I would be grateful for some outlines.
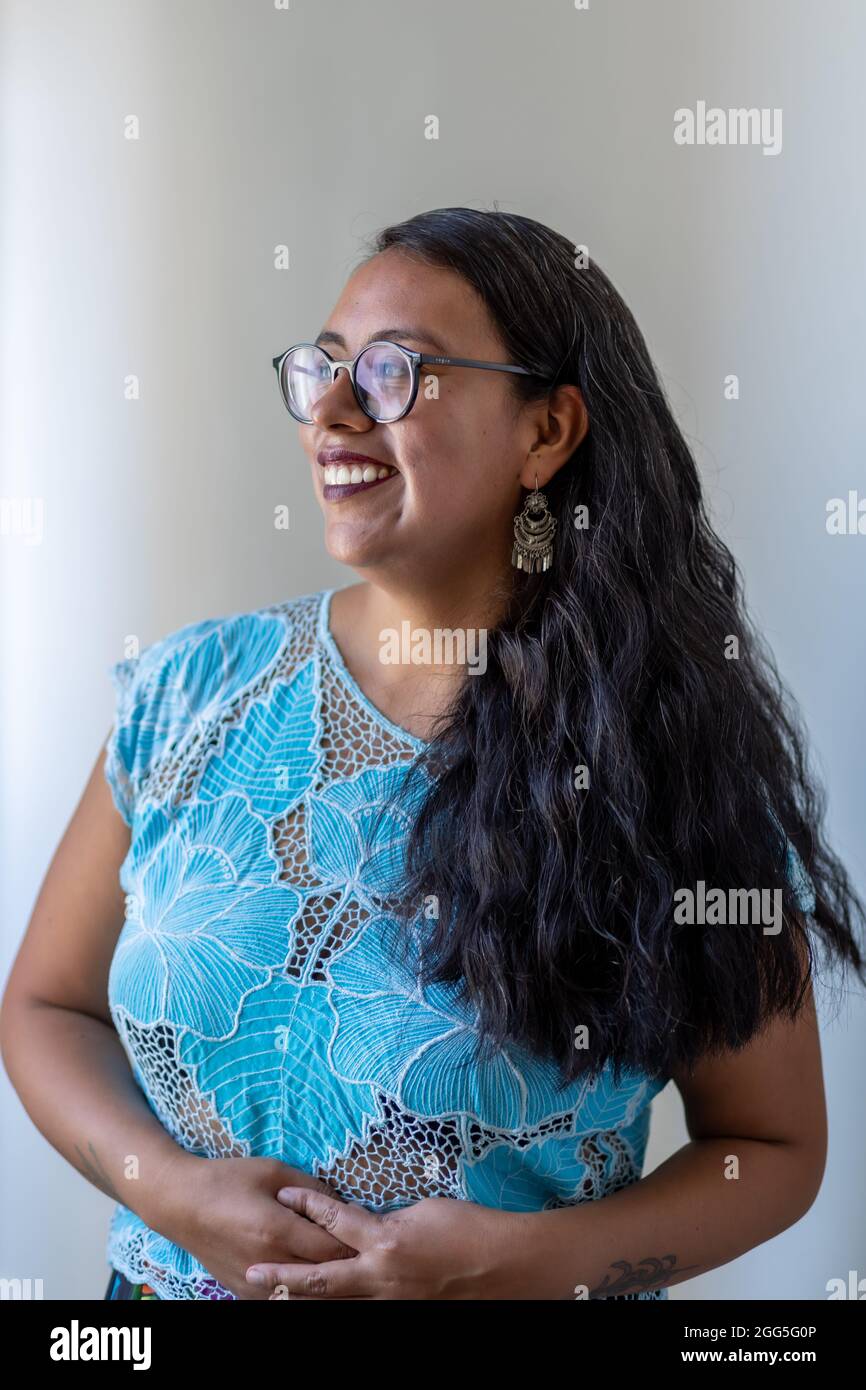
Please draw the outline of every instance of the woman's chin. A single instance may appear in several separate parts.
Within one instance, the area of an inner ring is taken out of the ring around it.
[[[368,569],[387,567],[389,558],[393,559],[393,547],[386,536],[381,534],[360,536],[351,533],[354,529],[339,525],[331,525],[326,528],[325,545],[330,558],[341,564],[354,569]]]

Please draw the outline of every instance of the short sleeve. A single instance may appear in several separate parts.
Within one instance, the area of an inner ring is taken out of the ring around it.
[[[785,833],[782,825],[774,811],[768,807],[771,822],[777,833],[780,850],[785,856],[784,871],[788,882],[792,889],[798,910],[805,915],[813,914],[816,904],[816,896],[813,880],[807,871],[800,855]]]
[[[118,660],[106,668],[114,688],[114,721],[107,741],[104,772],[116,806],[128,826],[132,826],[144,782],[159,762],[172,754],[182,740],[190,738],[219,718],[226,707],[277,658],[286,636],[286,622],[270,609],[189,623],[143,649],[138,657]]]
[[[107,667],[114,693],[114,721],[107,741],[104,771],[115,805],[128,826],[132,825],[134,806],[134,791],[131,773],[134,762],[134,720],[132,712],[134,704],[138,658],[120,660]]]
[[[786,839],[786,876],[792,888],[799,911],[809,916],[814,912],[816,904],[816,896],[813,880],[805,868],[800,856],[790,841]]]
[[[106,668],[114,690],[114,719],[106,745],[104,772],[116,806],[128,826],[132,827],[140,786],[158,759],[194,725],[218,679],[218,671],[222,665],[222,649],[218,640],[213,642],[220,624],[217,619],[187,625],[145,647],[138,657],[118,660]]]

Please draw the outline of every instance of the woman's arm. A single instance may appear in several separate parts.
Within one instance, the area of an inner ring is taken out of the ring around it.
[[[317,1266],[275,1265],[265,1266],[265,1286],[279,1285],[290,1296],[446,1299],[571,1299],[639,1292],[677,1283],[732,1260],[791,1226],[808,1210],[819,1190],[826,1158],[826,1117],[818,1031],[811,991],[796,1023],[778,1019],[745,1050],[705,1062],[674,1078],[684,1100],[690,1142],[643,1180],[605,1198],[540,1213],[508,1213],[449,1199],[431,1199],[383,1216],[352,1207],[340,1209],[328,1196],[293,1188],[280,1197],[292,1210],[314,1220],[360,1252],[357,1259]]]
[[[822,1182],[827,1150],[827,1125],[819,1039],[812,990],[796,1023],[778,1019],[742,1052],[700,1062],[690,1075],[682,1071],[673,1078],[683,1098],[690,1142],[636,1185],[568,1212],[541,1213],[536,1227],[551,1264],[549,1279],[542,1262],[536,1276],[546,1282],[552,1297],[566,1297],[575,1286],[586,1286],[589,1296],[629,1293],[675,1284],[733,1260],[797,1222],[812,1205]],[[578,1276],[569,1287],[570,1271],[577,1268]]]
[[[332,1237],[278,1205],[274,1193],[286,1181],[318,1187],[325,1185],[276,1159],[248,1158],[209,1159],[192,1154],[175,1142],[148,1106],[113,1025],[108,1004],[108,975],[124,914],[124,895],[117,876],[129,846],[129,830],[114,804],[104,773],[102,751],[45,877],[5,991],[0,1012],[0,1051],[8,1074],[32,1120],[50,1143],[92,1184],[136,1213],[147,1225],[197,1257],[225,1287],[245,1298],[257,1297],[243,1279],[251,1258],[335,1259],[345,1251]]]
[[[102,771],[102,751],[43,881],[28,928],[6,986],[0,1013],[0,1046],[6,1070],[32,1120],[50,1143],[94,1185],[147,1220],[165,1170],[182,1152],[154,1116],[135,1081],[110,1016],[107,995],[108,970],[124,916],[124,895],[117,876],[129,846],[129,831],[114,806]]]

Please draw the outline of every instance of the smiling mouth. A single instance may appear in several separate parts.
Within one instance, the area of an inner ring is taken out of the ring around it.
[[[398,470],[386,465],[351,463],[334,463],[323,466],[323,495],[326,500],[338,500],[352,495],[357,492],[375,487],[398,475]]]

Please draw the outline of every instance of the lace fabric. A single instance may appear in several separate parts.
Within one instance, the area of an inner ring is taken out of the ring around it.
[[[104,768],[116,804],[132,833],[120,876],[127,907],[108,978],[110,1012],[138,1083],[163,1126],[184,1149],[202,1156],[273,1156],[327,1181],[341,1196],[381,1212],[431,1196],[446,1196],[510,1210],[540,1210],[599,1198],[639,1179],[653,1097],[665,1083],[635,1074],[558,1087],[558,1068],[513,1046],[480,1067],[473,1061],[474,1019],[449,987],[418,989],[412,957],[397,950],[397,926],[383,908],[408,825],[390,816],[365,851],[370,820],[424,745],[383,716],[365,697],[343,662],[328,625],[331,589],[250,612],[189,624],[111,669],[117,705]],[[120,1203],[112,1216],[106,1257],[130,1281],[148,1283],[160,1299],[232,1298],[192,1256],[148,1227]],[[636,1297],[667,1297],[662,1289]]]

